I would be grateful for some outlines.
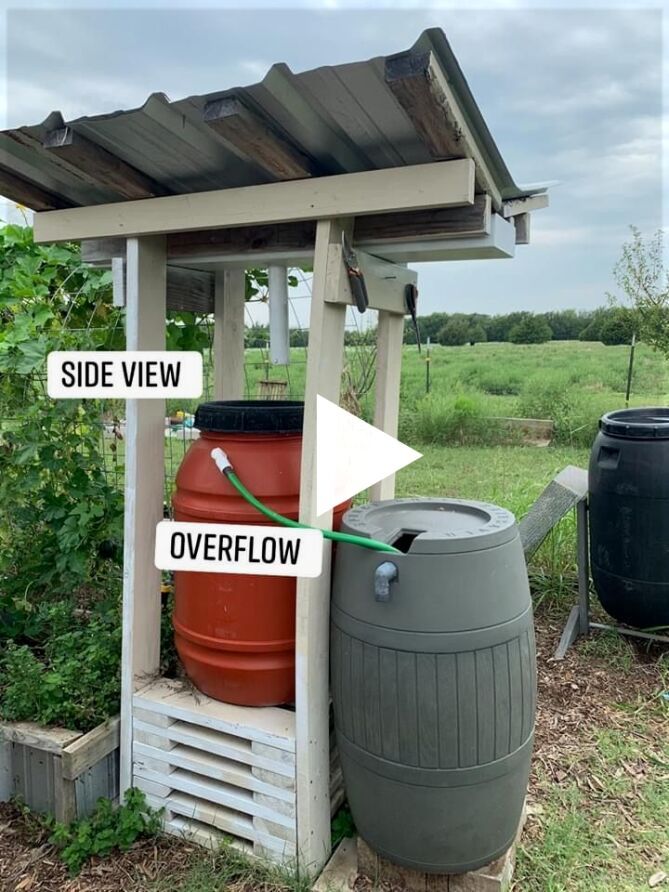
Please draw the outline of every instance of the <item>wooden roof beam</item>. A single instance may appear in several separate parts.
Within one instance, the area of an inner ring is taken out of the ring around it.
[[[382,213],[401,213],[416,210],[472,205],[474,201],[474,164],[468,159],[464,159],[266,184],[75,208],[36,214],[34,220],[35,241],[40,242],[62,242],[90,238],[119,236],[130,237],[154,234],[167,234],[207,229],[294,222]]]
[[[263,261],[267,254],[293,256],[312,254],[316,228],[314,220],[295,223],[175,233],[167,237],[167,256],[172,262],[219,258],[222,262],[233,256],[247,255],[249,265]],[[373,243],[391,244],[395,242],[456,237],[472,237],[489,233],[491,221],[490,201],[487,196],[478,195],[472,205],[407,212],[402,214],[382,214],[359,217],[355,219],[353,244],[360,247]],[[125,239],[118,238],[86,239],[82,241],[82,258],[89,263],[107,264],[112,256],[125,256]]]
[[[433,158],[440,160],[471,158],[476,164],[476,191],[490,194],[495,210],[500,210],[502,203],[501,195],[488,168],[487,163],[477,145],[472,132],[459,106],[451,86],[431,52],[415,53],[410,51],[387,59],[385,65],[385,82],[414,125]]]
[[[26,178],[19,176],[0,164],[0,194],[12,201],[36,211],[47,211],[58,210],[72,207],[73,203],[66,198],[42,187]]]
[[[239,98],[232,96],[228,96],[206,103],[204,111],[204,122],[235,149],[277,180],[288,180],[305,178],[313,175],[316,171],[314,162],[277,129],[275,125],[262,115],[252,109]]]
[[[69,127],[65,126],[48,132],[43,143],[45,149],[57,156],[94,185],[109,189],[125,200],[134,200],[166,195],[168,190],[137,169]]]

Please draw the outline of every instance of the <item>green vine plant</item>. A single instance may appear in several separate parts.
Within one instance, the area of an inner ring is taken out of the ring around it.
[[[0,225],[0,718],[55,724],[86,731],[118,711],[120,688],[121,625],[121,568],[123,521],[123,451],[114,440],[103,439],[103,417],[115,424],[125,410],[121,402],[90,400],[51,400],[46,391],[46,359],[53,350],[121,350],[125,345],[123,310],[113,306],[111,272],[83,264],[78,245],[37,245],[29,226]],[[167,350],[209,350],[211,343],[211,318],[204,314],[171,312],[167,321]],[[246,300],[266,300],[267,271],[247,270]]]
[[[100,798],[91,817],[68,824],[51,822],[50,842],[57,847],[60,859],[65,863],[73,876],[79,873],[86,862],[95,856],[104,857],[117,850],[126,852],[140,837],[155,836],[160,832],[162,812],[149,808],[142,792],[134,787],[126,791],[123,803],[117,807],[108,799]]]

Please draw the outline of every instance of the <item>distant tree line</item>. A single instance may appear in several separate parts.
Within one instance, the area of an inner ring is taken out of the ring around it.
[[[496,315],[453,313],[435,313],[418,318],[422,343],[429,337],[432,344],[458,346],[483,342],[542,343],[551,340],[569,340],[600,341],[608,345],[629,344],[635,327],[634,311],[624,306],[601,307],[592,311],[562,310],[538,314],[525,311]],[[255,324],[246,328],[245,347],[265,348],[269,342],[269,330],[267,325]],[[376,336],[375,329],[370,328],[363,331],[348,330],[344,333],[346,346],[373,344]],[[308,346],[308,330],[290,329],[290,344],[293,348]],[[405,325],[404,344],[416,344],[414,326],[408,318]]]
[[[541,343],[551,340],[570,340],[601,341],[607,345],[630,343],[634,327],[634,312],[627,307],[602,307],[592,311],[562,310],[538,314],[525,311],[496,315],[453,313],[435,313],[419,318],[420,335],[423,342],[429,337],[432,343],[450,346],[457,346],[488,341],[522,343]],[[414,327],[407,323],[405,327],[404,343],[416,343]]]

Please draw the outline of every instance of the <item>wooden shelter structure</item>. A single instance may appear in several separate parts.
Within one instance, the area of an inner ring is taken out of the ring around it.
[[[0,133],[0,193],[35,210],[35,239],[40,242],[81,241],[84,259],[113,266],[117,299],[126,304],[127,350],[164,350],[166,308],[214,313],[215,397],[243,397],[245,267],[313,264],[299,519],[308,524],[329,527],[332,513],[317,516],[315,499],[316,399],[319,394],[336,403],[340,397],[346,307],[353,302],[342,257],[342,233],[358,252],[372,307],[378,310],[378,349],[374,424],[396,436],[406,285],[417,280],[409,262],[513,257],[516,245],[528,243],[530,213],[547,205],[546,187],[521,188],[514,182],[484,121],[442,30],[425,31],[410,50],[386,57],[295,74],[285,65],[275,65],[260,84],[170,102],[163,94],[152,94],[141,108],[67,121],[54,112],[41,124]],[[129,400],[127,405],[121,750],[122,787],[141,785],[153,803],[165,806],[167,830],[204,836],[220,830],[259,851],[318,870],[330,853],[331,793],[338,794],[336,759],[331,773],[330,716],[328,681],[329,557],[320,579],[298,579],[296,622],[296,701],[294,710],[244,708],[218,703],[157,676],[160,656],[160,573],[154,566],[155,528],[163,513],[164,402]],[[373,487],[373,498],[393,497],[392,477]]]

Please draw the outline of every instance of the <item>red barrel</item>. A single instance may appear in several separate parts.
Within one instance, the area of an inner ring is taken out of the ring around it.
[[[295,700],[295,578],[209,573],[176,572],[173,622],[176,647],[189,679],[204,693],[220,701],[253,706],[281,705]],[[191,445],[179,468],[172,502],[176,521],[267,524],[272,522],[245,501],[216,466],[210,455],[212,448],[222,447],[243,484],[264,504],[289,518],[298,519],[303,415],[303,403],[290,401],[217,401],[199,406],[194,421],[202,436]],[[334,512],[337,526],[348,505],[343,505]]]

